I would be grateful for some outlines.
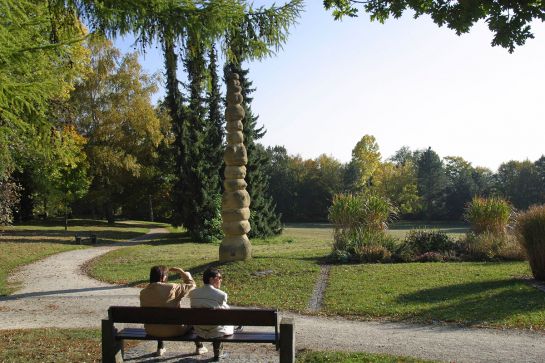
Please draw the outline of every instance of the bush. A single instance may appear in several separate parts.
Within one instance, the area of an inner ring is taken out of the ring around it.
[[[368,262],[372,263],[379,262],[389,262],[396,245],[397,241],[395,237],[387,235],[384,231],[371,231],[363,229],[356,229],[348,233],[338,234],[334,240],[332,257],[336,260],[342,262]]]
[[[477,234],[471,232],[466,235],[464,242],[463,240],[464,249],[466,254],[465,258],[471,260],[483,261],[484,260],[524,260],[525,256],[524,252],[517,243],[514,236],[504,233],[501,234],[489,232],[485,232]]]
[[[405,238],[404,243],[410,246],[412,250],[419,254],[430,252],[447,252],[453,250],[456,244],[445,232],[430,230],[411,230]]]
[[[436,252],[429,251],[418,256],[417,255],[416,261],[421,262],[441,262],[446,260],[447,258],[443,254]]]
[[[530,207],[526,212],[520,214],[517,219],[516,228],[518,240],[525,250],[528,257],[529,263],[535,279],[545,281],[545,205],[544,205]]]
[[[397,249],[395,259],[406,262],[411,261],[423,261],[421,262],[450,260],[455,259],[457,246],[456,242],[445,233],[441,231],[425,230],[412,230],[407,235],[403,242]]]
[[[19,201],[19,192],[21,188],[14,183],[8,180],[4,180],[0,179],[0,231],[2,230],[1,227],[7,225],[11,224],[13,220],[13,209]]]
[[[382,262],[389,261],[396,242],[394,238],[386,235],[385,230],[390,219],[395,214],[395,210],[387,198],[370,194],[339,194],[334,196],[332,205],[329,210],[329,219],[334,225],[333,257],[337,260],[344,261],[375,262]]]
[[[500,198],[486,198],[476,197],[470,202],[465,211],[464,217],[471,225],[472,231],[477,234],[488,232],[495,234],[505,234],[512,214],[512,207],[508,202]]]

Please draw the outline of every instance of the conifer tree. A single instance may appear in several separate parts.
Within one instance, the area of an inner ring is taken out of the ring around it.
[[[281,223],[280,216],[276,211],[276,206],[269,191],[269,177],[265,171],[267,166],[270,162],[268,154],[262,145],[256,142],[265,135],[266,131],[263,126],[257,127],[258,116],[254,115],[251,108],[251,103],[253,99],[250,95],[256,90],[252,87],[252,83],[248,78],[249,70],[230,62],[225,69],[225,76],[226,80],[229,73],[238,73],[240,77],[245,115],[243,122],[244,145],[246,145],[248,157],[246,180],[248,184],[247,190],[250,195],[251,207],[250,223],[252,228],[249,234],[250,237],[262,237],[274,235],[280,233],[282,228]]]
[[[215,47],[213,44],[209,51],[209,62],[208,66],[209,84],[209,88],[207,98],[208,107],[207,142],[210,161],[212,165],[212,172],[217,171],[218,175],[219,190],[221,190],[221,180],[223,180],[223,172],[224,166],[223,157],[224,141],[225,133],[224,128],[225,122],[223,113],[222,100],[220,88],[220,80],[217,71],[217,57]]]
[[[205,104],[204,90],[206,78],[206,65],[203,48],[194,37],[189,37],[188,42],[191,52],[186,53],[183,62],[188,78],[188,104],[185,105],[182,93],[178,87],[178,82],[175,76],[177,67],[176,60],[176,55],[173,47],[165,48],[169,53],[166,58],[173,61],[166,64],[172,74],[166,76],[176,80],[169,85],[167,100],[173,118],[176,141],[177,157],[176,166],[177,182],[175,188],[176,217],[175,224],[183,224],[188,230],[194,239],[201,241],[210,241],[215,238],[221,238],[221,224],[220,213],[221,193],[220,182],[217,164],[222,155],[221,142],[221,135],[212,124],[211,118],[207,116],[207,108]],[[219,137],[220,142],[213,142],[215,146],[211,147],[210,142]]]

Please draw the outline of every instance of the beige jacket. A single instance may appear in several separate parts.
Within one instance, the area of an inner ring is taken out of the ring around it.
[[[179,308],[181,299],[189,293],[196,285],[191,275],[187,273],[188,276],[182,276],[183,280],[183,284],[169,283],[165,283],[159,282],[150,284],[140,292],[140,305],[143,307],[164,307]],[[147,334],[159,337],[170,337],[184,334],[192,327],[183,325],[170,325],[144,324]]]
[[[190,291],[188,295],[190,302],[192,308],[205,308],[226,309],[230,308],[227,302],[228,295],[224,292],[216,288],[209,284],[205,284],[202,288],[198,288]],[[202,325],[193,327],[197,335],[204,338],[215,338],[227,335],[233,335],[234,326],[214,326]]]

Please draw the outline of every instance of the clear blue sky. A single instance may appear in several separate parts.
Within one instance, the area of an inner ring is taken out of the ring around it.
[[[410,16],[390,20],[383,24],[370,22],[368,15],[362,13],[359,18],[336,21],[323,8],[321,1],[309,0],[298,24],[292,29],[288,42],[275,57],[249,64],[250,76],[256,88],[252,107],[267,130],[263,145],[284,145],[290,154],[299,154],[305,158],[314,158],[323,153],[331,155],[344,162],[350,160],[352,148],[365,133],[376,137],[384,160],[405,144],[414,150],[430,146],[441,156],[460,156],[478,166],[485,166],[494,170],[503,162],[510,160],[535,160],[545,153],[545,24],[536,22],[533,27],[535,37],[509,55],[506,49],[490,46],[492,35],[484,24],[478,24],[470,32],[459,37],[450,29],[438,27],[427,18],[414,19]],[[163,71],[159,49],[151,49],[142,59],[146,71]],[[116,45],[126,52],[130,40],[117,40]]]

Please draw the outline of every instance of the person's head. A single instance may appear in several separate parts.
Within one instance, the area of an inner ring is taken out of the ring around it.
[[[162,265],[158,266],[153,266],[150,271],[150,283],[160,282],[164,282],[167,280],[168,276],[168,268],[165,266]]]
[[[216,288],[220,288],[222,280],[222,278],[221,274],[218,269],[213,268],[209,268],[204,271],[203,276],[203,283],[205,284],[209,284],[215,287]]]

